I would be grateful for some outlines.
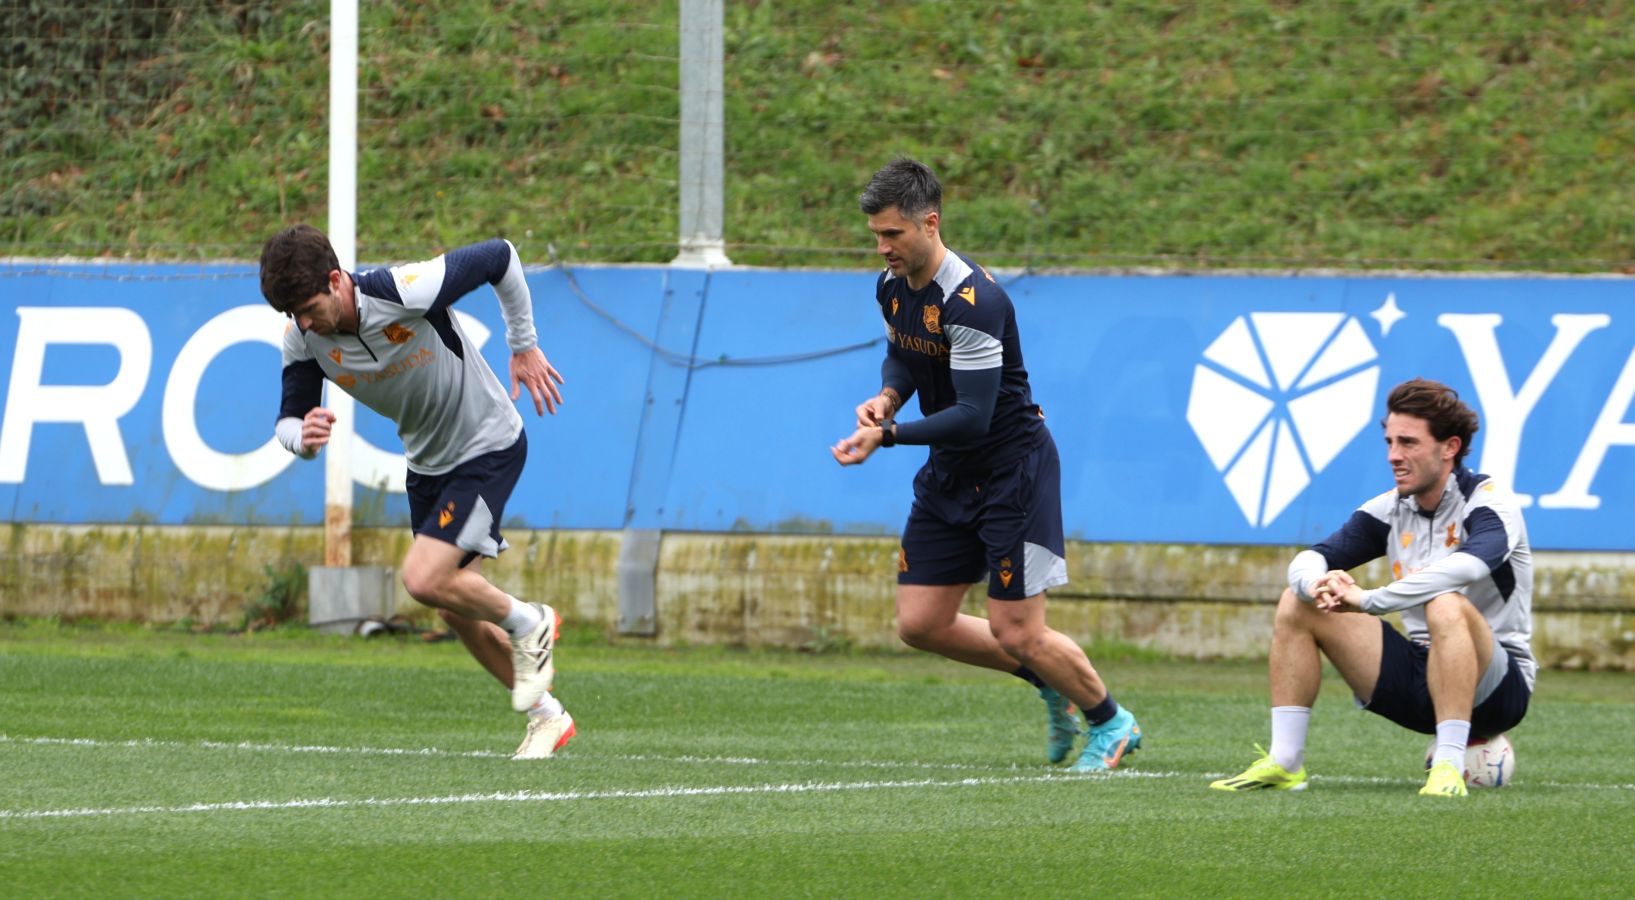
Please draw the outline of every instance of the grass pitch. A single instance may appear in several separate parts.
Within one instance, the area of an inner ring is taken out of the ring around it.
[[[161,895],[589,896],[1046,897],[1091,895],[1624,896],[1635,879],[1635,756],[1627,748],[1635,717],[1632,675],[1544,672],[1530,717],[1513,734],[1519,761],[1515,784],[1456,802],[1417,797],[1425,739],[1354,710],[1332,674],[1314,717],[1307,763],[1315,778],[1304,795],[1220,795],[1206,784],[1249,763],[1268,732],[1263,664],[1176,662],[1105,655],[1096,660],[1120,700],[1140,717],[1148,744],[1113,777],[1083,777],[1043,764],[1044,709],[1023,683],[919,655],[810,655],[701,648],[665,650],[563,642],[557,692],[579,721],[579,735],[554,761],[510,762],[522,726],[503,693],[453,644],[325,638],[299,632],[230,637],[32,625],[0,625],[0,872],[8,896]]]

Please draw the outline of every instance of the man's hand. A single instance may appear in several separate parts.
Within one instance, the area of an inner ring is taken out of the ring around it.
[[[861,428],[871,426],[878,427],[891,420],[902,404],[895,391],[888,388],[856,407],[856,427]]]
[[[1332,570],[1318,581],[1314,589],[1315,606],[1322,611],[1359,613],[1363,611],[1361,604],[1363,592],[1349,573],[1342,570]]]
[[[876,426],[860,427],[850,436],[842,440],[831,448],[831,454],[841,466],[861,464],[880,446],[883,436],[882,428]]]
[[[336,420],[335,416],[328,408],[316,407],[308,412],[303,419],[301,437],[304,454],[308,456],[314,455],[318,450],[329,442],[332,425]]]
[[[538,347],[512,355],[510,364],[511,398],[515,402],[520,396],[520,385],[526,385],[533,399],[537,414],[543,416],[548,409],[553,416],[563,400],[557,386],[564,383],[564,379],[552,366]]]

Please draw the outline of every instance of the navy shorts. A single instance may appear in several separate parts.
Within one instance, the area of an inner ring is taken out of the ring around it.
[[[467,565],[478,556],[493,558],[509,546],[498,531],[505,505],[521,474],[527,453],[526,432],[521,432],[515,442],[507,448],[473,458],[440,475],[425,475],[410,471],[405,479],[413,533],[434,538],[468,551],[460,564]]]
[[[970,585],[988,576],[990,598],[1017,601],[1067,583],[1060,496],[1060,461],[1049,432],[1040,430],[1041,444],[1018,460],[985,473],[952,473],[939,471],[929,460],[914,479],[914,502],[901,539],[898,583],[918,585]]]
[[[1426,675],[1429,646],[1410,640],[1382,619],[1382,648],[1379,677],[1369,703],[1363,708],[1411,730],[1425,734],[1436,734],[1436,717]],[[1522,670],[1516,659],[1507,653],[1508,667],[1496,688],[1474,708],[1471,717],[1471,736],[1486,738],[1506,732],[1518,724],[1526,714],[1531,693]]]

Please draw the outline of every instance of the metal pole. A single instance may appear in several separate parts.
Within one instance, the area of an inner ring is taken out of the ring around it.
[[[732,265],[724,252],[723,225],[723,137],[724,123],[723,76],[723,0],[680,0],[680,158],[679,253],[671,265],[692,268],[710,268]]]
[[[357,0],[331,0],[331,35],[328,226],[327,232],[344,272],[356,268],[356,188],[358,27]],[[353,484],[351,457],[355,404],[352,397],[332,384],[328,386],[328,407],[336,417],[325,457],[325,566],[350,566]]]

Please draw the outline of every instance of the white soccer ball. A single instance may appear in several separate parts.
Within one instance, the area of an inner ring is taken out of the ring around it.
[[[1510,783],[1514,775],[1516,760],[1513,746],[1505,735],[1501,734],[1490,738],[1473,738],[1468,741],[1463,775],[1468,786],[1474,788],[1501,787]],[[1434,737],[1426,749],[1425,768],[1430,769],[1435,748]]]

